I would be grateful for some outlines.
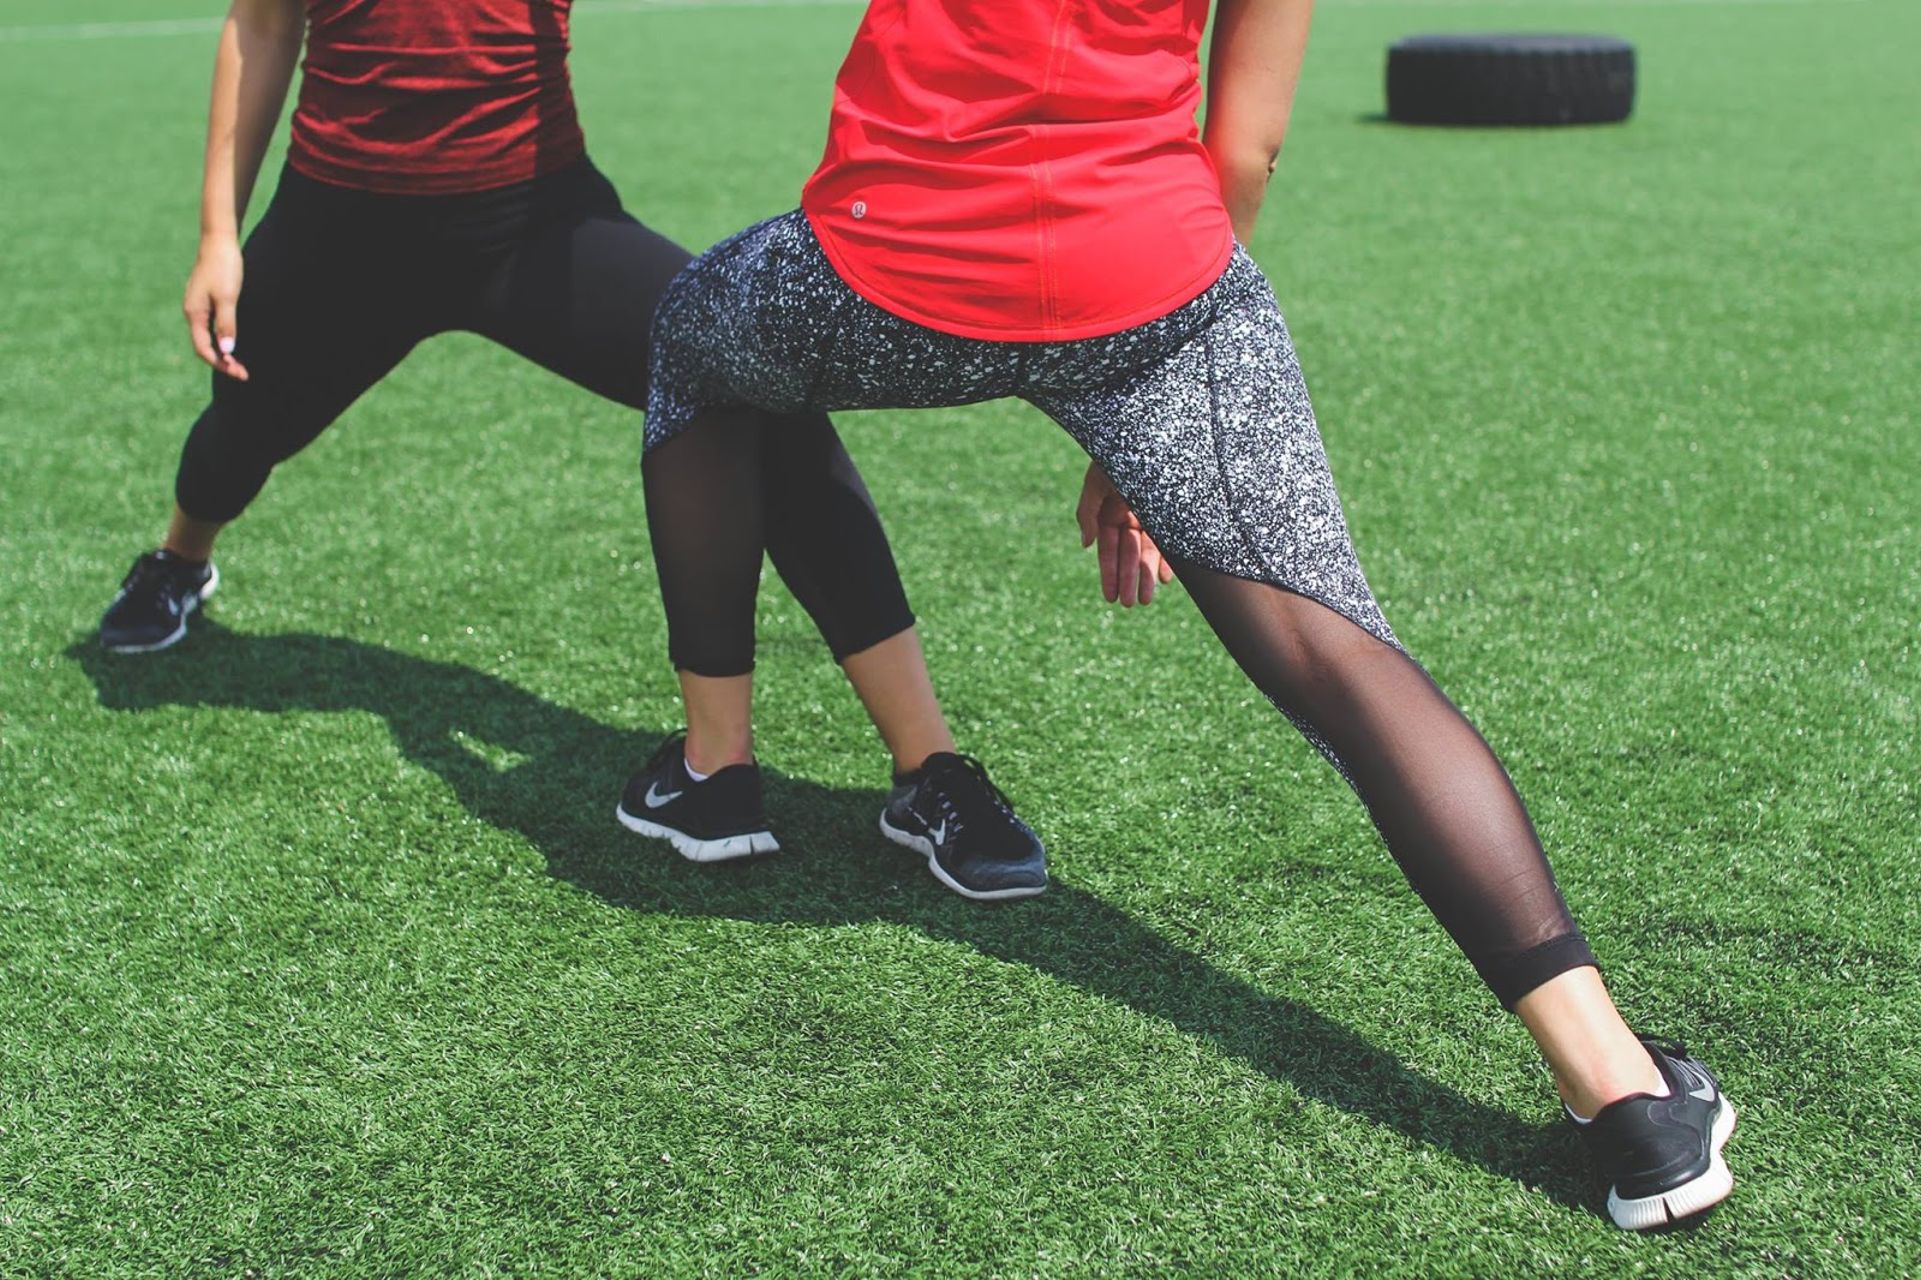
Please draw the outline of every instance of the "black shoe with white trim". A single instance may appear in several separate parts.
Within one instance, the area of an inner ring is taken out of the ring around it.
[[[137,558],[99,624],[101,644],[108,650],[123,653],[149,652],[168,648],[186,637],[188,617],[214,593],[220,580],[216,567],[210,562],[189,562],[161,548]]]
[[[927,857],[931,873],[951,890],[973,900],[1002,900],[1029,897],[1042,893],[1048,883],[1044,846],[1034,832],[1017,816],[1003,793],[990,781],[982,764],[972,757],[947,752],[930,756],[918,771],[898,777],[880,819],[880,830],[890,840]]]
[[[684,757],[685,733],[677,731],[658,748],[646,766],[631,779],[617,808],[617,819],[629,829],[643,835],[669,840],[684,857],[697,862],[711,862],[779,852],[779,844],[769,829],[762,805],[760,774],[756,764],[742,764],[726,767],[698,782],[688,774]]]
[[[1580,1132],[1609,1187],[1607,1205],[1610,1218],[1625,1230],[1649,1230],[1704,1211],[1728,1197],[1734,1181],[1721,1153],[1735,1126],[1735,1111],[1707,1066],[1674,1041],[1640,1038],[1668,1086],[1668,1096],[1632,1095],[1606,1106],[1590,1121],[1580,1121],[1569,1112],[1569,1121]]]

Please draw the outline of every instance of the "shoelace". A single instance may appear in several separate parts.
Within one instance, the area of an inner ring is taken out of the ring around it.
[[[683,754],[687,732],[683,729],[671,733],[660,745],[649,759],[645,768],[650,773],[660,768],[673,757]]]
[[[938,790],[945,808],[950,811],[958,829],[966,827],[971,820],[997,821],[1012,816],[1012,807],[1002,791],[991,781],[983,764],[971,755],[954,754],[934,760],[929,767],[929,780],[942,779],[957,782],[959,786],[943,786]]]
[[[167,577],[167,564],[153,555],[142,555],[127,572],[127,578],[121,582],[121,590],[132,596],[136,592],[154,584],[160,578]]]
[[[180,562],[162,557],[155,553],[149,553],[137,559],[122,584],[122,590],[130,594],[140,591],[148,587],[164,583],[179,575]]]
[[[121,594],[131,596],[180,582],[190,582],[196,572],[180,559],[155,552],[148,552],[133,563],[121,585]]]

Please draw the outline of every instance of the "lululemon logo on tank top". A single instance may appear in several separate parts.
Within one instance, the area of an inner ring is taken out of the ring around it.
[[[852,217],[858,220],[865,218],[867,211],[867,205],[865,201],[861,200],[856,200],[852,205],[850,210]]]

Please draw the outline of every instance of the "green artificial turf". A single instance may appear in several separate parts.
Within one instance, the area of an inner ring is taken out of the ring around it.
[[[432,342],[279,476],[221,549],[224,591],[182,649],[146,659],[103,656],[90,631],[130,558],[158,537],[178,445],[206,390],[176,314],[193,242],[209,37],[114,25],[216,13],[207,0],[13,0],[0,15],[0,431],[4,431],[0,708],[0,1275],[57,1275],[1905,1275],[1921,1268],[1916,662],[1921,452],[1914,427],[1920,16],[1909,1],[1428,4],[1324,0],[1285,160],[1255,245],[1295,329],[1363,558],[1398,630],[1504,754],[1631,1020],[1695,1044],[1741,1108],[1734,1199],[1696,1229],[1639,1239],[1611,1229],[1533,1053],[1406,887],[1349,792],[1236,674],[1178,590],[1143,614],[1105,611],[1070,521],[1080,462],[1070,442],[1026,407],[849,416],[844,427],[888,521],[952,722],[1048,840],[1057,886],[1036,902],[984,910],[948,895],[872,830],[887,762],[797,606],[771,584],[762,607],[761,749],[786,856],[755,866],[697,867],[613,824],[619,785],[678,717],[639,496],[636,419],[465,335]],[[594,155],[645,220],[695,246],[790,205],[813,161],[854,7],[581,7],[574,70]],[[1641,47],[1642,101],[1626,127],[1532,132],[1407,130],[1380,121],[1382,48],[1413,30],[1493,28],[1612,30]]]

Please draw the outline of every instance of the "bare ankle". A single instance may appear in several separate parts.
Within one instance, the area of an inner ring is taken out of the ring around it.
[[[1590,1118],[1615,1101],[1634,1095],[1663,1096],[1670,1091],[1651,1054],[1623,1023],[1612,1034],[1596,1038],[1590,1049],[1576,1060],[1563,1062],[1555,1070],[1557,1093],[1578,1117]]]
[[[893,768],[896,776],[904,776],[916,773],[922,769],[930,757],[943,751],[952,752],[955,748],[951,745],[928,750],[898,751],[893,752]]]
[[[691,733],[683,748],[683,756],[686,763],[692,770],[704,776],[710,776],[734,765],[754,763],[751,742],[727,746],[698,741]]]
[[[1634,1094],[1665,1094],[1666,1086],[1651,1056],[1617,1012],[1596,969],[1584,966],[1561,974],[1521,998],[1514,1007],[1550,1065],[1562,1100],[1579,1116],[1590,1117],[1611,1103]]]

